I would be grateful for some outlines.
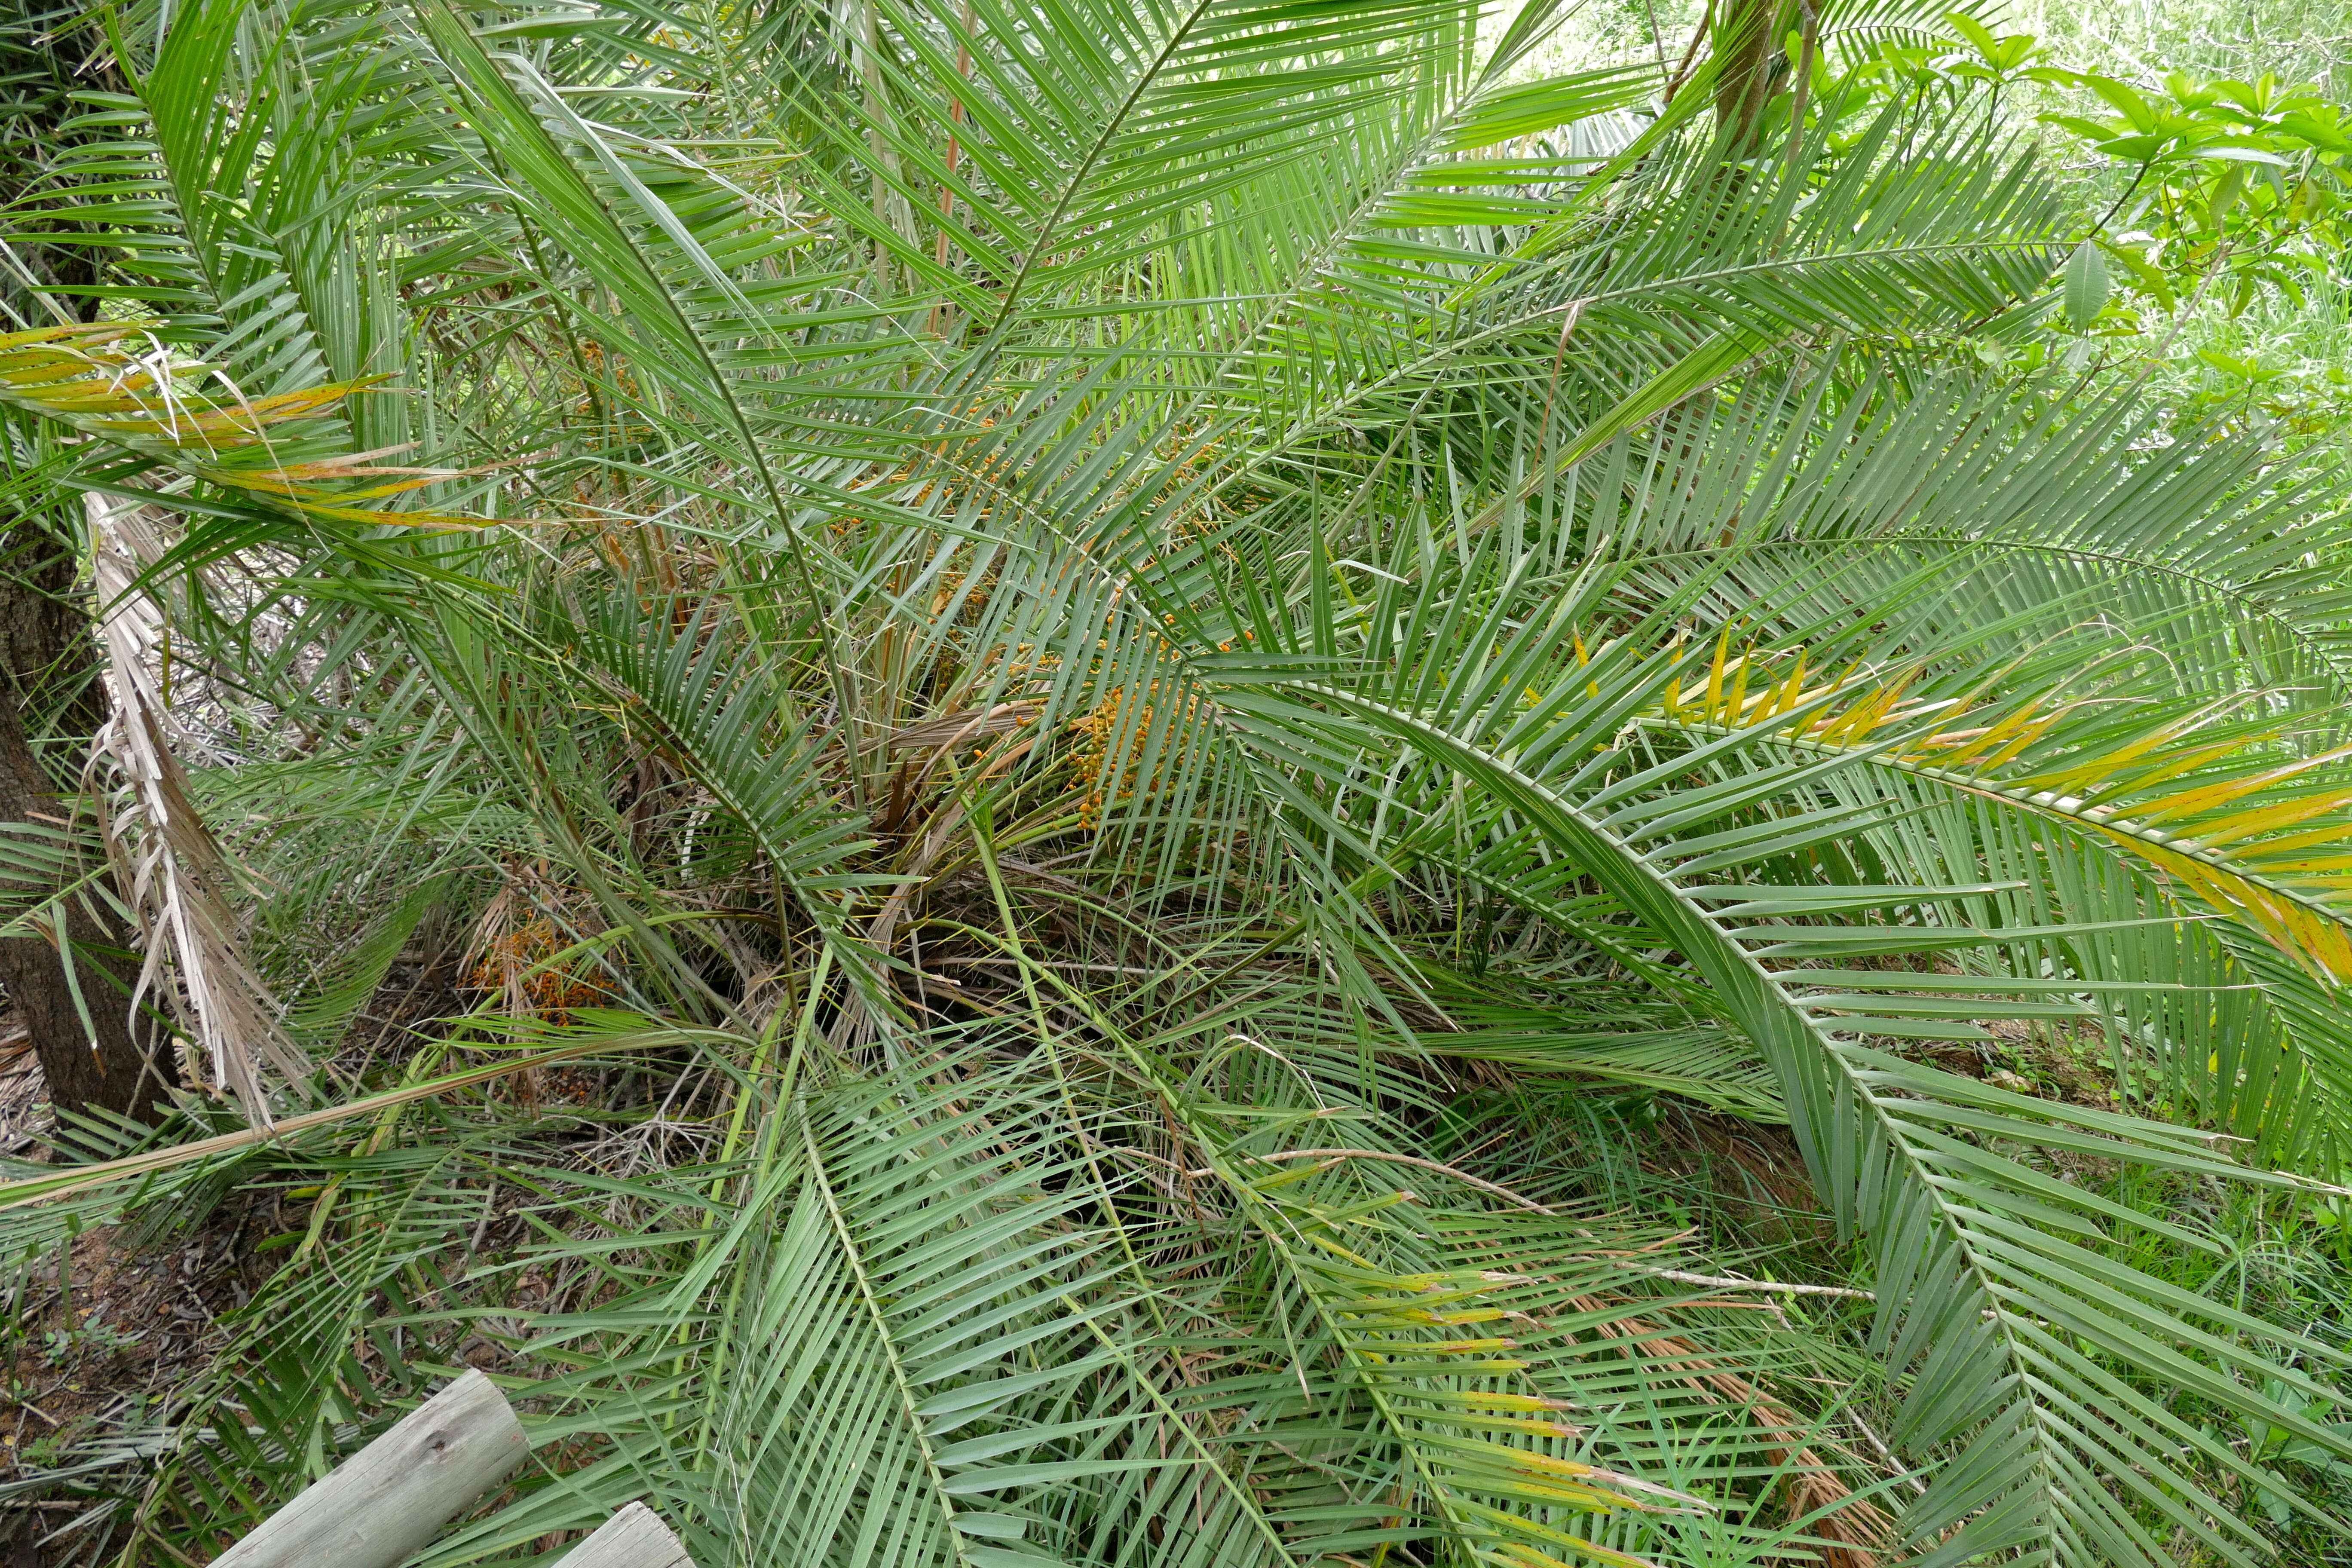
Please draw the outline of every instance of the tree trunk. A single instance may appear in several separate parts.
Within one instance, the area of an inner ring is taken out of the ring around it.
[[[34,937],[0,940],[0,980],[40,1059],[53,1102],[61,1110],[104,1110],[149,1122],[160,1119],[179,1079],[167,1033],[149,1007],[134,1021],[128,998],[140,971],[123,931],[93,893],[67,900],[60,919],[76,963],[70,982],[58,943]],[[97,654],[86,614],[75,597],[78,553],[35,518],[18,514],[0,536],[0,818],[33,825],[67,816],[34,737],[65,737],[77,764],[104,715],[104,697],[96,679]],[[14,891],[48,892],[18,878]]]
[[[27,508],[0,509],[0,818],[20,823],[66,817],[40,751],[47,745],[58,766],[78,768],[107,712],[95,643],[79,586],[78,533]],[[164,1090],[179,1083],[169,1037],[150,1008],[133,1021],[128,999],[139,971],[126,936],[93,893],[70,900],[60,919],[76,963],[70,984],[57,943],[38,938],[0,939],[0,980],[42,1063],[53,1102],[61,1111],[99,1108],[152,1122],[169,1106]],[[0,145],[0,198],[20,210],[50,205],[40,196],[74,89],[119,87],[110,62],[90,70],[106,44],[98,29],[58,16],[26,15],[0,19],[0,63],[19,99]],[[95,314],[98,264],[88,247],[35,242],[22,250],[32,273],[71,314],[86,321]],[[47,311],[21,277],[0,277],[0,299],[30,325],[43,324]],[[37,898],[55,888],[12,878],[8,892]]]
[[[1715,91],[1719,132],[1728,141],[1733,157],[1745,156],[1758,138],[1763,109],[1770,100],[1773,85],[1773,56],[1778,26],[1787,19],[1788,6],[1780,0],[1725,0],[1717,14],[1712,51],[1717,67]]]

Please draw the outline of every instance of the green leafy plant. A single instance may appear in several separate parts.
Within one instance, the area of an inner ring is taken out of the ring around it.
[[[2218,279],[2234,309],[2242,310],[2267,286],[2299,302],[2314,274],[2327,274],[2345,248],[2346,171],[2352,146],[2339,110],[2309,86],[2287,86],[2268,74],[2253,81],[2206,80],[2178,71],[2166,75],[2161,93],[2148,92],[2111,78],[2044,66],[2027,74],[2095,95],[2114,111],[2108,115],[2044,114],[2045,122],[2068,130],[2130,175],[2101,223],[2114,232],[2105,248],[2123,264],[2134,284],[2168,313],[2208,279]]]

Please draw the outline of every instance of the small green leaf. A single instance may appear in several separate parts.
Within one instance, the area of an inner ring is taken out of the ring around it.
[[[1998,47],[1997,42],[1990,31],[1979,23],[1962,13],[1954,12],[1947,15],[1943,20],[1988,58],[1993,57]]]
[[[2095,142],[2095,150],[2110,157],[2127,163],[2152,163],[2179,140],[2172,134],[2141,133]]]
[[[2085,73],[2081,83],[2113,106],[2128,121],[2134,129],[2144,132],[2154,130],[2158,122],[2156,113],[2139,93],[2126,84],[2112,78]]]
[[[2064,268],[2064,316],[2069,326],[2077,331],[2084,330],[2097,318],[2108,297],[2109,283],[2104,257],[2095,242],[2086,238],[2074,248]]]
[[[2243,186],[2244,168],[2240,164],[2228,167],[2215,184],[2210,205],[2208,217],[2209,226],[2217,235],[2222,229],[2236,204]]]

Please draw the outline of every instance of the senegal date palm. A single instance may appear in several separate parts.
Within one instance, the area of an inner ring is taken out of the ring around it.
[[[2328,1537],[2350,1421],[2330,1334],[2194,1283],[2219,1248],[2182,1194],[2325,1205],[2346,1164],[2349,647],[2338,481],[2243,430],[2179,426],[2061,322],[2062,267],[2084,219],[1966,86],[1869,92],[1877,50],[1942,24],[1885,4],[1725,24],[1736,58],[1545,76],[1535,62],[1572,16],[1539,1],[1495,17],[1449,0],[511,8],[202,0],[105,16],[130,90],[95,93],[26,237],[101,251],[105,319],[11,337],[0,398],[79,438],[63,478],[166,541],[141,587],[171,608],[192,802],[245,866],[243,955],[286,1008],[236,1106],[194,1095],[143,1149],[102,1128],[1,1197],[21,1247],[115,1219],[156,1230],[241,1204],[283,1259],[146,1443],[114,1449],[105,1551],[128,1563],[211,1552],[463,1361],[488,1366],[530,1412],[536,1473],[430,1561],[523,1561],[640,1495],[719,1564],[2254,1563]],[[1773,1226],[1676,1177],[1673,1153],[1739,1143],[1784,1152]],[[2104,1103],[1995,1082],[1979,1047],[2032,1038],[2096,1058]]]

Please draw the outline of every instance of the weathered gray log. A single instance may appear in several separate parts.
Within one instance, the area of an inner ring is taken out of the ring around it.
[[[373,1442],[305,1490],[214,1563],[214,1568],[395,1568],[516,1468],[529,1452],[526,1438],[511,1406],[483,1373],[473,1370],[456,1380]]]
[[[640,1502],[630,1502],[561,1559],[561,1568],[696,1568],[682,1543],[657,1515]]]

